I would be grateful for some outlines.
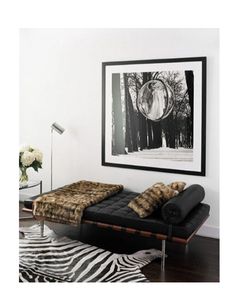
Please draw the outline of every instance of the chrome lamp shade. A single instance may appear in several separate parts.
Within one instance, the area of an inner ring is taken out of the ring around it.
[[[57,133],[62,134],[65,130],[63,127],[58,124],[59,123],[54,122],[51,126],[51,129],[56,131]]]

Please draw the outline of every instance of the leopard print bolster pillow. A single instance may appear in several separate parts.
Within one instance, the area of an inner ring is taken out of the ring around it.
[[[169,186],[173,189],[179,191],[177,192],[182,192],[184,189],[186,185],[186,183],[181,181],[175,181],[177,182],[172,182],[172,183],[167,186]]]
[[[132,209],[138,214],[140,218],[144,218],[152,214],[157,207],[163,204],[175,196],[184,189],[185,183],[181,182],[174,182],[169,185],[164,185],[164,183],[157,183],[140,194],[132,200],[129,202],[128,207]]]

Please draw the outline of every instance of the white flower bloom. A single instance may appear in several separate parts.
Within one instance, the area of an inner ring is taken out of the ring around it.
[[[34,151],[32,153],[37,161],[41,163],[42,163],[43,155],[41,151],[37,149],[34,149]]]
[[[28,151],[26,151],[22,154],[21,158],[21,161],[24,167],[25,165],[26,167],[31,165],[35,159],[35,157],[33,153]]]
[[[21,145],[20,154],[22,152],[29,151],[30,150],[30,146],[26,145],[28,146],[24,145],[22,147]]]

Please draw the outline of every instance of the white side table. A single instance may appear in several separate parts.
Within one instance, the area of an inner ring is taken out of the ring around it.
[[[42,194],[42,180],[38,181],[30,181],[26,184],[28,185],[24,185],[20,186],[22,185],[19,186],[19,190],[27,189],[38,186],[40,187],[40,194]]]

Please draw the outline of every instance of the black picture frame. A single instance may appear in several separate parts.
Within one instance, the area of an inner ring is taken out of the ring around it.
[[[185,58],[153,59],[128,61],[102,62],[102,165],[105,166],[162,172],[201,176],[206,176],[206,87],[207,57],[189,57]],[[135,136],[133,140],[137,139],[136,150],[129,152],[126,141],[133,128],[127,119],[128,105],[133,106],[132,110],[136,121]],[[125,152],[119,153],[115,150],[115,136],[114,131],[118,130],[118,124],[121,120],[124,124],[122,127],[120,140],[125,144]],[[174,141],[172,141],[172,147],[164,146],[163,142],[167,143],[168,131],[172,131],[171,126],[175,122],[179,130],[174,135]],[[150,145],[155,138],[154,130],[160,131],[162,146],[156,148]],[[161,105],[155,101],[163,101],[162,113],[145,111],[151,110],[150,106]],[[120,119],[115,122],[117,99],[120,95],[121,107]],[[147,136],[139,126],[146,121],[146,125],[152,126]],[[177,92],[171,88],[171,79],[177,74],[173,87],[178,85],[182,89]],[[142,142],[146,137],[149,143],[146,148]],[[146,93],[152,93],[148,101]],[[134,89],[139,85],[136,96]],[[180,111],[176,111],[177,101]],[[118,91],[125,91],[117,96]],[[158,94],[154,95],[153,87]],[[140,110],[147,113],[141,114]],[[155,130],[161,125],[161,129]],[[160,97],[155,100],[155,96]],[[155,116],[154,121],[151,116]],[[164,158],[159,158],[164,154]]]

